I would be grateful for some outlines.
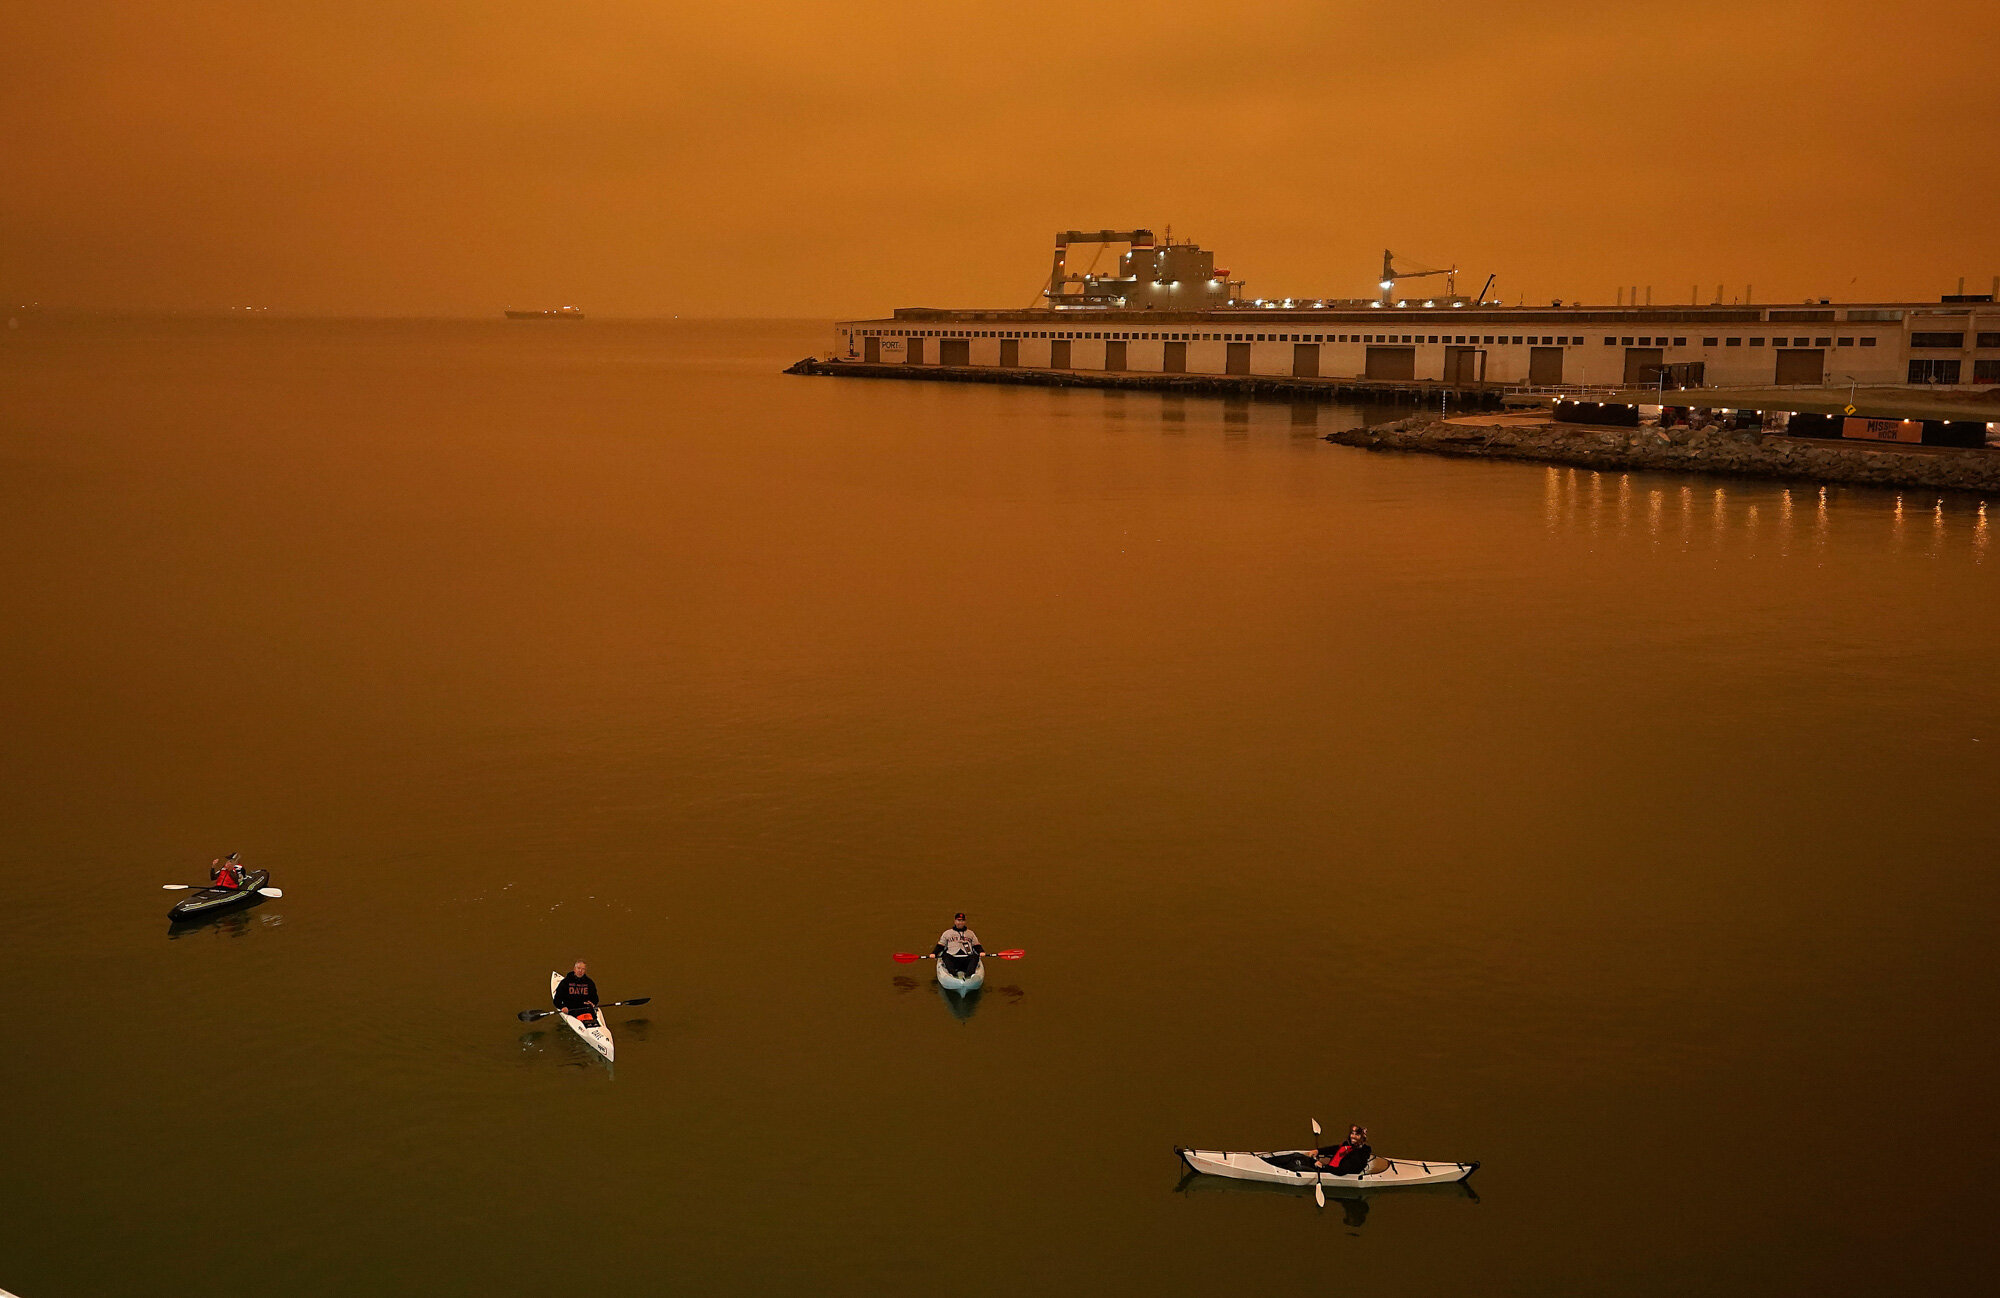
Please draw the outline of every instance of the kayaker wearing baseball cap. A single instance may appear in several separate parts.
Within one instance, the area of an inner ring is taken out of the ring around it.
[[[1323,1148],[1316,1152],[1315,1163],[1326,1170],[1342,1175],[1358,1175],[1365,1172],[1372,1157],[1372,1150],[1365,1127],[1355,1123],[1342,1144],[1331,1149]]]
[[[216,887],[234,889],[242,887],[242,870],[239,853],[233,851],[227,857],[212,863],[211,872],[211,880]]]
[[[978,965],[979,958],[983,951],[976,934],[970,929],[964,912],[958,912],[951,926],[940,936],[933,953],[947,970],[957,976],[968,977]]]

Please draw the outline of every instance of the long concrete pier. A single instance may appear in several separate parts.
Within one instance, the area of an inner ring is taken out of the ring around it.
[[[1195,395],[1331,402],[1342,400],[1377,403],[1401,403],[1436,409],[1442,405],[1457,410],[1496,409],[1515,385],[1478,384],[1326,377],[1067,370],[1032,368],[890,364],[805,358],[787,369],[788,374],[925,381],[1023,385],[1068,388],[1140,390]]]
[[[1444,419],[1421,415],[1381,425],[1327,433],[1328,442],[1370,450],[1540,462],[1603,470],[1661,470],[1820,483],[1978,493],[1987,497],[2000,496],[2000,450],[1852,442],[1772,435],[1749,429],[1631,428],[1558,424],[1524,415]]]

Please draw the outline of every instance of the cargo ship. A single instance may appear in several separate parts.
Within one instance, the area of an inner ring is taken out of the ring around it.
[[[545,310],[521,310],[507,309],[504,313],[506,318],[512,320],[537,320],[560,319],[579,320],[585,318],[581,308],[574,305]]]
[[[830,367],[874,365],[955,368],[1344,379],[1394,385],[1441,385],[1470,390],[1731,386],[1994,389],[2000,382],[2000,277],[1992,294],[1960,292],[1929,301],[1753,303],[1748,285],[1739,296],[1691,291],[1688,306],[1640,304],[1639,288],[1618,291],[1616,304],[1505,304],[1489,294],[1492,278],[1475,294],[1456,293],[1456,271],[1414,266],[1386,251],[1374,296],[1342,299],[1254,298],[1198,244],[1135,229],[1058,232],[1051,271],[1037,306],[1014,309],[897,308],[889,317],[837,322]],[[1069,269],[1074,249],[1119,247],[1115,270]],[[1445,292],[1418,297],[1398,293],[1409,281],[1444,276]]]

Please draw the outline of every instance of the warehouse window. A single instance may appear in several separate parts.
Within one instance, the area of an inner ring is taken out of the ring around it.
[[[1838,346],[1844,347],[1851,346],[1854,341],[1852,337],[1840,337],[1838,340]]]
[[[1873,347],[1877,345],[1877,339],[1873,337],[1862,337],[1859,341],[1859,345],[1863,347]]]
[[[1973,382],[1977,384],[2000,384],[2000,359],[1981,359],[1974,362]]]
[[[1740,346],[1744,340],[1739,337],[1729,337],[1726,341],[1726,346],[1733,347]]]
[[[1704,337],[1702,345],[1706,348],[1713,348],[1720,345],[1718,337]]]
[[[1683,337],[1677,337],[1673,339],[1673,346],[1678,347],[1685,347],[1687,344],[1687,339]]]
[[[1617,346],[1617,338],[1608,336],[1603,339],[1604,344],[1608,346]]]
[[[1632,337],[1624,337],[1622,345],[1629,347],[1635,345],[1635,339]]]
[[[1976,346],[1980,348],[2000,348],[2000,333],[1979,333],[1976,337]]]
[[[1749,339],[1749,346],[1754,347],[1762,347],[1765,343],[1765,339],[1761,337],[1753,337]]]
[[[1914,384],[1918,383],[1935,384],[1958,384],[1960,374],[1960,362],[1956,359],[1913,359],[1908,362],[1908,382]]]
[[[1964,335],[1960,332],[1916,332],[1911,334],[1911,346],[1921,348],[1950,348],[1954,349],[1962,347]]]
[[[1815,339],[1814,345],[1820,347],[1827,347],[1833,345],[1833,339],[1829,337],[1820,337]]]

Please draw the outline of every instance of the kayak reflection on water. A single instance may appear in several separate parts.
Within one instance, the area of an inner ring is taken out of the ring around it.
[[[233,937],[241,937],[253,927],[276,927],[284,922],[281,914],[255,914],[259,908],[268,904],[268,899],[259,898],[238,909],[210,917],[168,921],[167,934],[169,941],[178,940],[199,933]]]
[[[1310,1184],[1294,1186],[1223,1178],[1202,1174],[1183,1165],[1183,1171],[1173,1188],[1175,1193],[1190,1196],[1198,1194],[1266,1194],[1296,1199],[1312,1197]],[[1339,1204],[1346,1227],[1359,1227],[1365,1224],[1377,1197],[1373,1194],[1327,1187],[1324,1195],[1329,1205]],[[1481,1198],[1469,1182],[1398,1188],[1393,1198],[1431,1197],[1461,1199],[1477,1204]]]
[[[977,1010],[983,998],[984,990],[976,987],[968,991],[958,992],[949,991],[941,986],[936,986],[936,993],[956,1020],[962,1024],[968,1022]]]

